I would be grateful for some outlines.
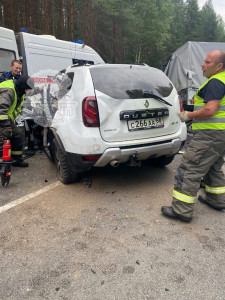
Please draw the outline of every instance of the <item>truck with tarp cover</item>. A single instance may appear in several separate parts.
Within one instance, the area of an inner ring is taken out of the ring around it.
[[[183,102],[184,109],[189,111],[193,110],[193,99],[194,95],[197,90],[207,79],[202,75],[202,70],[201,66],[206,56],[210,51],[218,49],[219,50],[225,51],[225,43],[215,42],[198,42],[188,41],[174,52],[162,65],[162,69],[164,72],[170,79],[176,88]]]

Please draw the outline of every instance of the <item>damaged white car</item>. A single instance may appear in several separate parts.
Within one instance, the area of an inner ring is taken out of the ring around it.
[[[75,65],[68,68],[63,75],[58,75],[59,90],[53,97],[47,87],[42,90],[42,100],[34,96],[29,107],[25,107],[26,114],[32,113],[34,121],[39,130],[38,134],[42,141],[43,145],[51,155],[54,160],[59,171],[61,181],[66,184],[77,181],[82,173],[94,167],[103,167],[109,164],[114,167],[123,164],[134,166],[140,166],[141,162],[162,166],[170,163],[181,148],[186,138],[186,125],[179,120],[180,104],[176,89],[164,73],[157,69],[148,66],[144,64],[140,65],[116,64],[92,65]]]

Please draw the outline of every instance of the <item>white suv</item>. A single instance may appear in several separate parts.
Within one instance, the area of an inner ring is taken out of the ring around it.
[[[115,167],[123,163],[134,166],[139,166],[142,161],[150,162],[156,165],[168,165],[180,149],[186,138],[186,125],[179,120],[180,104],[177,92],[170,80],[162,71],[145,65],[111,64],[103,65],[94,65],[72,66],[67,69],[62,79],[60,89],[57,97],[57,105],[53,105],[54,109],[50,108],[52,115],[51,124],[47,130],[45,146],[47,145],[56,163],[63,183],[68,183],[78,180],[80,174],[94,167],[103,167],[109,164]]]

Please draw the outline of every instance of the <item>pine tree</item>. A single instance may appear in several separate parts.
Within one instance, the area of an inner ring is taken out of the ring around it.
[[[184,21],[185,27],[185,36],[188,41],[198,41],[200,37],[200,29],[199,31],[201,19],[200,18],[200,13],[199,9],[198,2],[197,0],[187,0],[186,3],[186,9]]]
[[[212,0],[208,0],[204,5],[200,13],[201,19],[200,25],[201,33],[201,39],[204,41],[209,42],[218,41],[218,23],[217,16],[212,4]]]

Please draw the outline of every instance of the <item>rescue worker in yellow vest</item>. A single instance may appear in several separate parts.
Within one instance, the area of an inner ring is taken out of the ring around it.
[[[204,177],[206,196],[199,196],[197,200],[217,210],[221,210],[225,209],[225,177],[222,168],[224,163],[225,147],[225,52],[218,50],[214,50],[207,55],[203,64],[202,63],[203,76],[209,79],[197,90],[194,99],[194,112],[185,111],[180,113],[180,118],[183,123],[193,118],[192,130],[193,128],[193,137],[188,146],[182,158],[175,177],[172,206],[162,206],[161,211],[167,217],[189,221],[193,218],[194,202],[199,189],[201,178]]]
[[[11,148],[12,160],[15,162],[11,165],[21,167],[28,167],[28,163],[23,161],[22,157],[23,151],[23,140],[21,135],[14,121],[21,111],[26,93],[34,87],[34,84],[31,78],[27,76],[23,76],[16,80],[8,80],[0,83],[0,158],[2,157],[3,143],[4,139],[11,139]]]

